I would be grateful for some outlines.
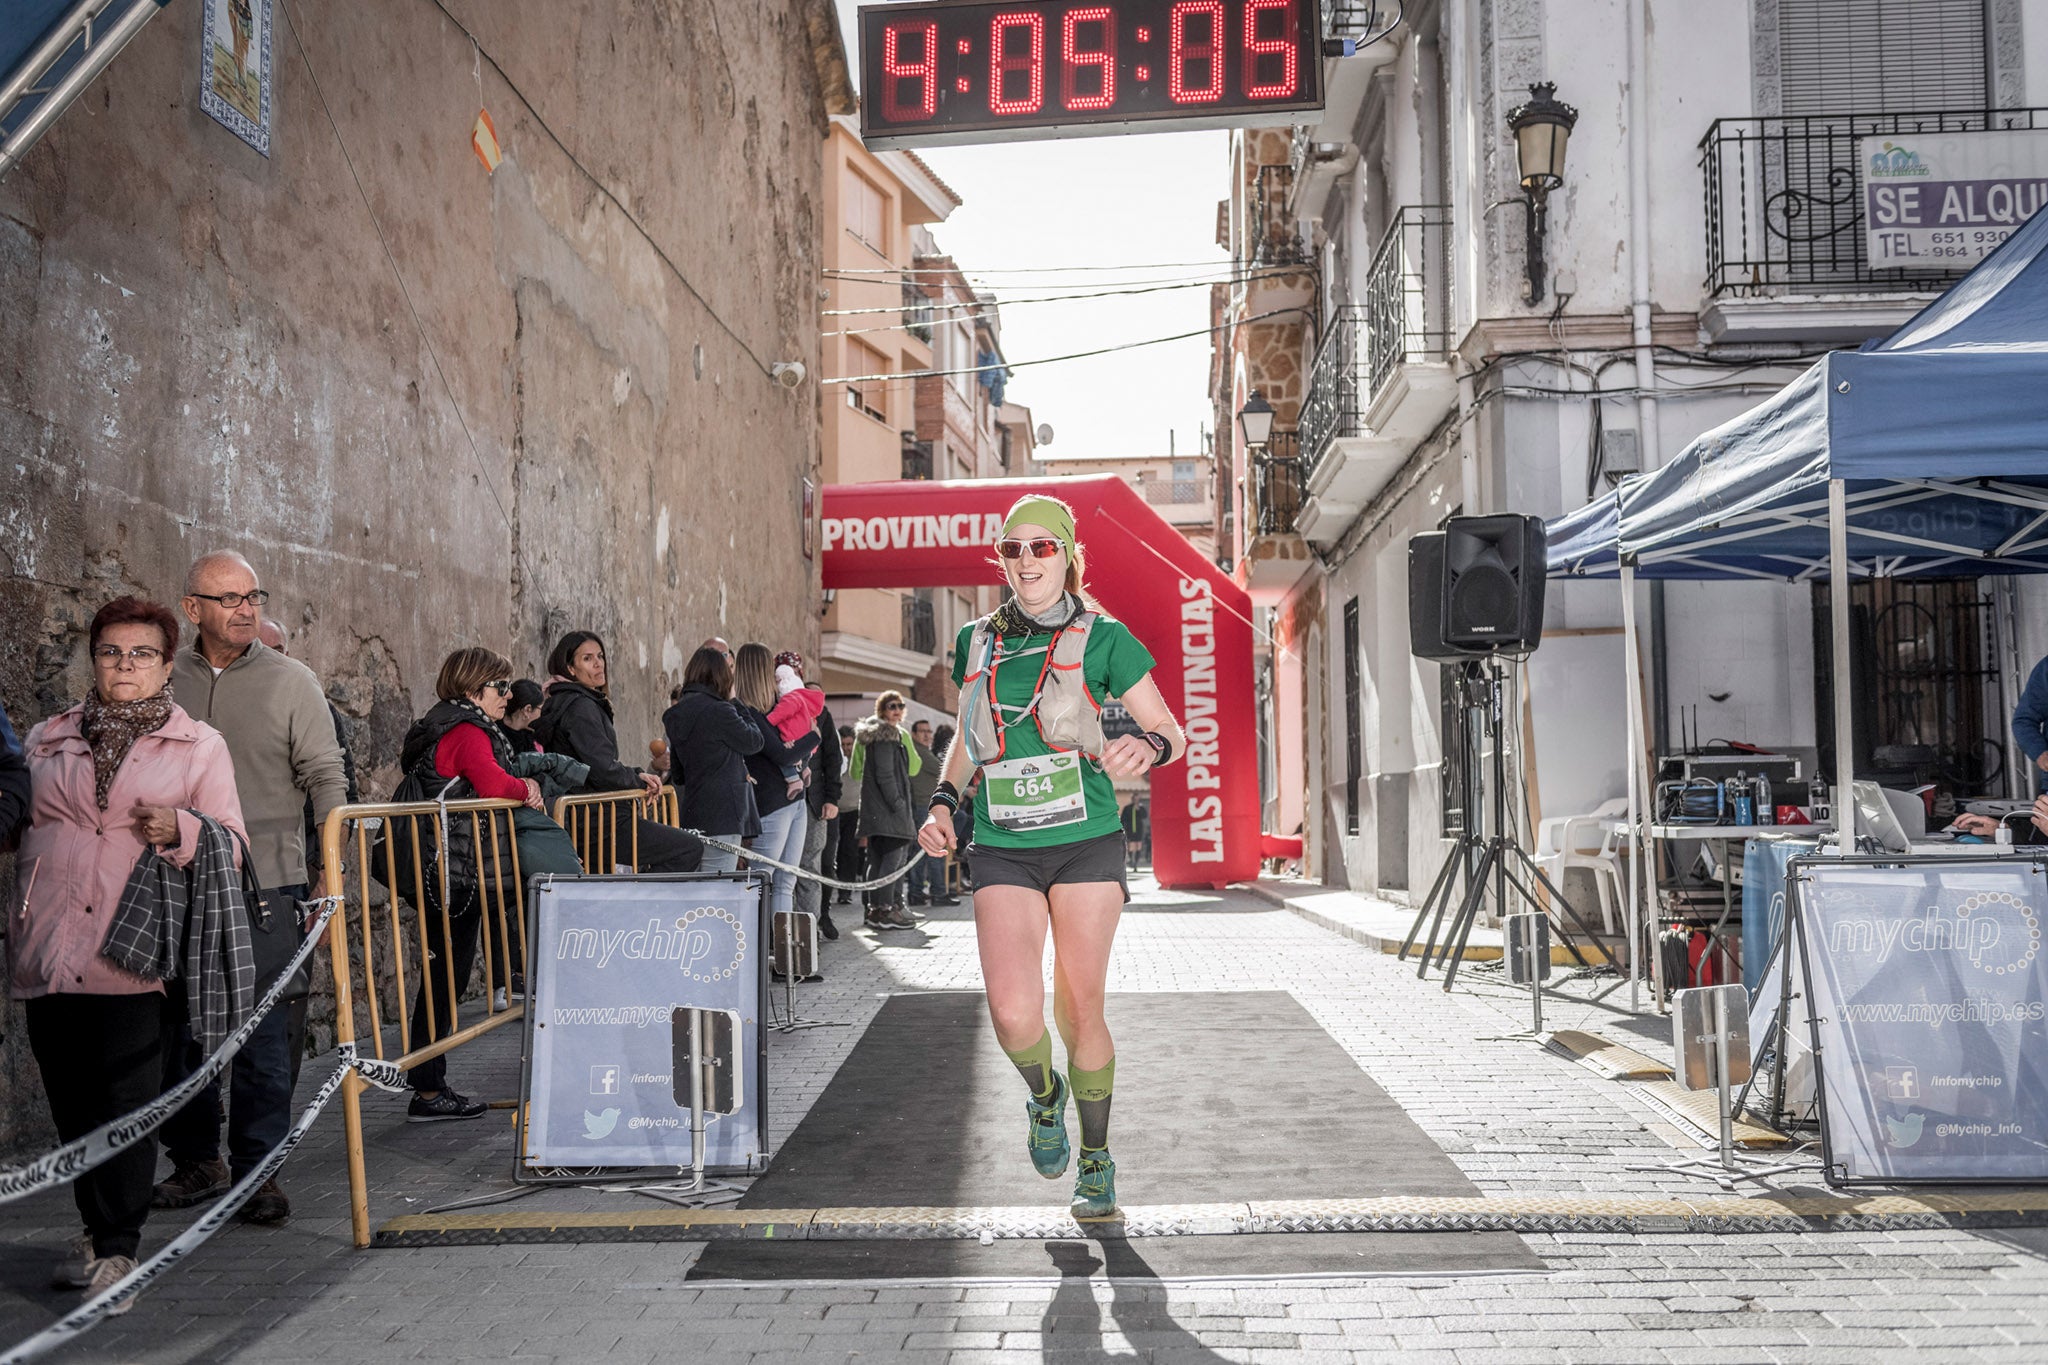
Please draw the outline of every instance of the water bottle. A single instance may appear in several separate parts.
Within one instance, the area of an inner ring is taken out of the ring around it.
[[[1763,825],[1775,825],[1775,807],[1773,803],[1772,790],[1767,776],[1760,775],[1753,780],[1752,786],[1757,823]]]

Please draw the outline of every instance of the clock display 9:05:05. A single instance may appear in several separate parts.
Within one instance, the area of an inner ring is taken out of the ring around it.
[[[924,3],[868,4],[859,9],[863,137],[872,148],[1130,131],[1153,122],[1176,128],[1238,126],[1292,121],[1285,115],[1322,107],[1321,25],[1318,0],[928,0]]]

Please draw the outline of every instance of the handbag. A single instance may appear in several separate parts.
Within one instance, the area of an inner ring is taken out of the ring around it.
[[[307,913],[305,901],[276,892],[267,893],[260,887],[253,869],[253,856],[247,842],[238,833],[235,837],[242,850],[241,880],[247,912],[250,945],[254,968],[254,997],[260,1001],[302,946]],[[310,955],[299,966],[280,997],[281,1001],[300,999],[310,994],[312,959]]]

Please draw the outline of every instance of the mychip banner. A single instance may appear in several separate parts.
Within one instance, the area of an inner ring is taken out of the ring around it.
[[[519,1167],[522,1178],[545,1180],[551,1171],[597,1168],[687,1168],[691,1163],[690,1112],[674,1098],[675,1010],[684,1007],[736,1011],[741,1019],[741,1102],[735,1114],[707,1115],[706,1168],[724,1174],[759,1170],[767,1154],[761,1014],[766,972],[761,928],[762,882],[749,877],[721,876],[564,878],[539,883],[529,901],[527,1129]]]
[[[1967,270],[1989,254],[2048,201],[2048,129],[1963,132],[1897,133],[1858,139],[1857,158],[1862,173],[1867,262],[1874,269]]]
[[[2039,858],[1815,858],[1792,863],[1792,913],[1798,928],[1819,1069],[1823,1145],[1829,1184],[2048,1180],[2048,963],[2042,952],[2042,924],[2048,917],[2048,863]]]

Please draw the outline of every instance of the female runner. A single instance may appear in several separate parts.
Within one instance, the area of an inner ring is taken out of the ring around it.
[[[996,550],[1012,596],[995,612],[962,628],[956,641],[954,679],[961,690],[961,714],[918,843],[935,857],[955,846],[952,813],[959,806],[959,786],[977,766],[984,776],[973,829],[974,915],[989,1008],[998,1040],[1027,1083],[1028,1151],[1038,1172],[1050,1180],[1064,1175],[1071,1155],[1064,1108],[1071,1092],[1081,1120],[1081,1148],[1072,1211],[1077,1218],[1110,1218],[1119,1213],[1106,1138],[1116,1058],[1103,1009],[1109,956],[1126,893],[1124,840],[1113,783],[1181,757],[1186,740],[1149,675],[1155,659],[1122,624],[1100,613],[1083,596],[1084,565],[1071,507],[1054,497],[1026,497],[1009,510]],[[1067,1076],[1056,1072],[1044,1017],[1043,949],[1049,922],[1054,942],[1054,1017],[1067,1053]],[[1145,732],[1104,743],[1098,711],[1109,698],[1119,698]]]

